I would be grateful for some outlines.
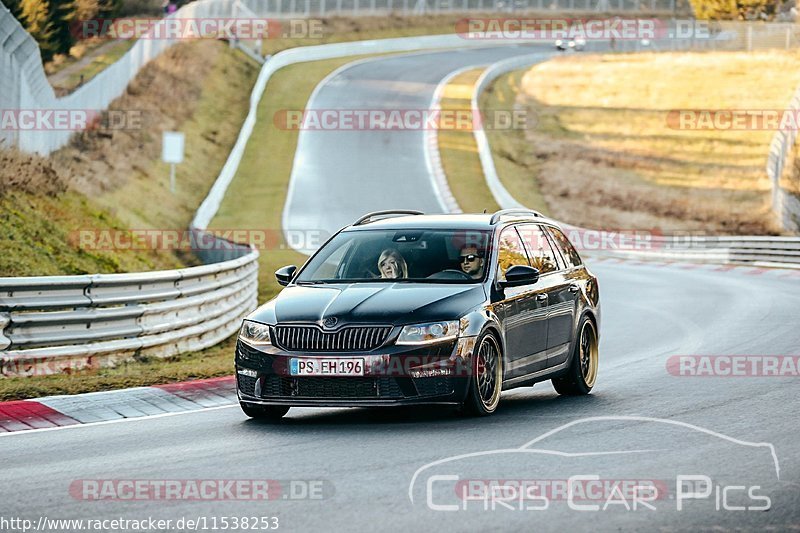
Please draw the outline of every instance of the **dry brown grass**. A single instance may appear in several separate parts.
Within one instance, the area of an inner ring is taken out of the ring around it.
[[[14,191],[47,196],[55,196],[65,191],[68,185],[68,178],[64,173],[59,171],[50,159],[39,155],[23,153],[16,149],[2,149],[0,153],[0,197],[7,196],[10,192]]]
[[[76,232],[81,230],[184,229],[224,163],[248,108],[250,90],[258,70],[257,65],[222,42],[200,41],[175,46],[143,69],[120,98],[109,107],[114,111],[136,111],[143,120],[140,128],[109,131],[93,130],[76,135],[70,144],[47,158],[23,154],[15,150],[0,150],[0,252],[0,276],[77,274],[88,272],[116,272],[170,269],[197,263],[187,251],[157,250],[87,250],[78,247]],[[160,162],[161,136],[166,129],[186,132],[186,159],[178,168],[178,195],[169,193],[168,166]]]
[[[658,228],[665,230],[700,230],[718,233],[767,234],[779,232],[770,212],[769,184],[764,171],[771,131],[693,131],[669,129],[665,118],[671,109],[781,109],[787,104],[800,79],[800,52],[760,52],[750,54],[742,53],[569,56],[535,66],[526,73],[514,88],[517,102],[528,107],[538,118],[537,126],[525,132],[526,143],[509,157],[517,158],[536,178],[551,214],[557,218],[587,227]],[[507,77],[497,84],[509,83]]]

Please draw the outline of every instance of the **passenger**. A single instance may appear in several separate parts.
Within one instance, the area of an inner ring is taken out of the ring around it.
[[[384,279],[408,278],[408,272],[407,264],[403,257],[396,249],[388,248],[381,253],[378,260],[378,268],[380,273],[380,277]]]
[[[484,264],[483,253],[473,246],[466,246],[461,249],[460,256],[460,269],[474,279],[481,279],[483,275]]]

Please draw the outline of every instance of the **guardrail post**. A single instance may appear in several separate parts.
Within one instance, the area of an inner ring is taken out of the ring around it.
[[[753,34],[752,27],[752,23],[748,23],[746,29],[746,48],[748,52],[752,51],[752,38]]]
[[[11,344],[11,340],[4,336],[4,330],[6,326],[10,323],[10,315],[6,313],[0,313],[0,350],[8,348]]]

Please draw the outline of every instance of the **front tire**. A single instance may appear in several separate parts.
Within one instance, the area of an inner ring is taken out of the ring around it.
[[[254,419],[270,421],[276,421],[280,419],[289,411],[290,407],[286,406],[259,406],[240,402],[240,406],[243,412],[249,417]]]
[[[599,358],[598,339],[596,327],[588,316],[583,316],[579,327],[577,340],[570,365],[565,375],[552,380],[553,386],[558,394],[572,396],[589,394],[596,382]]]
[[[503,372],[502,364],[503,360],[499,344],[495,336],[490,333],[483,333],[478,341],[473,356],[472,371],[469,382],[469,388],[467,398],[464,404],[464,410],[467,414],[475,416],[489,416],[496,410],[500,400]]]

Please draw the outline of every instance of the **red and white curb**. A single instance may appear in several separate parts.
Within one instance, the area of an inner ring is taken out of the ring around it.
[[[800,278],[800,269],[793,269],[774,267],[762,267],[745,265],[708,263],[696,263],[677,261],[667,261],[643,259],[644,260],[586,254],[585,258],[590,266],[597,263],[614,264],[623,264],[627,266],[666,268],[671,268],[685,270],[695,270],[713,272],[724,272],[752,276],[764,276],[774,278]]]
[[[0,434],[24,431],[163,415],[234,405],[238,402],[234,376],[227,376],[186,382],[73,395],[52,396],[28,400],[0,402]]]

